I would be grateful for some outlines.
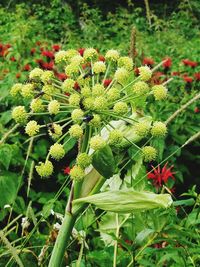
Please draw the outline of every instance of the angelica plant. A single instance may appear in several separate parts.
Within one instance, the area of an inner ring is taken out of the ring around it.
[[[50,146],[45,161],[37,163],[35,169],[41,178],[47,178],[54,175],[53,161],[58,161],[66,156],[66,145],[71,139],[76,140],[78,146],[76,162],[70,172],[71,183],[71,190],[66,207],[64,220],[54,247],[49,266],[60,266],[65,251],[66,243],[70,239],[70,234],[78,216],[88,203],[92,203],[106,210],[129,213],[140,206],[140,201],[147,201],[145,208],[149,209],[157,207],[168,207],[171,203],[171,198],[168,194],[158,195],[137,193],[137,206],[133,202],[125,204],[124,193],[113,192],[112,197],[104,193],[101,203],[101,193],[97,194],[107,178],[111,177],[116,173],[120,174],[120,168],[127,159],[127,151],[129,147],[134,147],[144,162],[155,161],[159,151],[150,144],[151,139],[163,137],[167,132],[167,128],[164,122],[153,122],[151,116],[145,114],[145,103],[154,98],[155,102],[164,100],[167,96],[167,88],[163,85],[151,87],[149,81],[152,75],[152,70],[147,66],[140,66],[139,71],[139,76],[135,77],[133,71],[133,63],[131,58],[123,56],[116,50],[108,50],[104,57],[99,58],[98,52],[93,47],[84,50],[83,57],[75,50],[60,51],[55,55],[56,69],[52,71],[46,71],[36,68],[30,72],[28,84],[15,84],[11,89],[11,96],[16,97],[21,97],[26,105],[13,108],[12,116],[16,123],[24,125],[25,132],[29,137],[39,138],[42,133],[47,133],[54,143]],[[65,71],[67,78],[62,82],[56,78],[55,71]],[[118,209],[116,211],[113,203],[116,193]],[[134,188],[127,188],[129,194],[134,195]],[[123,198],[122,207],[120,205],[120,198]],[[140,209],[144,210],[144,203]]]

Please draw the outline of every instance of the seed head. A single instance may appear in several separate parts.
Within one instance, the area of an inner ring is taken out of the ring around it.
[[[41,81],[45,84],[49,84],[47,83],[51,82],[52,78],[54,78],[54,73],[51,71],[43,71],[42,75],[41,76]]]
[[[14,108],[12,112],[12,117],[16,122],[17,123],[23,124],[26,123],[28,116],[27,112],[25,111],[25,107],[23,106],[18,106]]]
[[[92,95],[95,97],[103,95],[105,92],[104,86],[100,84],[96,84],[92,89]]]
[[[36,170],[38,174],[42,177],[46,177],[50,176],[53,172],[53,164],[48,160],[47,160],[43,163],[44,162],[39,162],[39,165],[36,166]]]
[[[161,122],[157,121],[159,122],[154,122],[153,126],[151,130],[151,132],[152,136],[156,137],[160,137],[165,136],[167,132],[167,128],[165,124],[166,123]]]
[[[93,137],[92,137],[90,141],[90,146],[93,150],[97,151],[95,150],[99,150],[103,148],[106,144],[105,140],[101,137],[102,136],[97,135]]]
[[[122,142],[123,138],[123,135],[121,131],[117,129],[110,131],[109,136],[109,144],[112,145],[118,145]]]
[[[21,95],[25,98],[32,98],[34,95],[34,85],[32,84],[25,84],[24,86],[23,84],[21,91]]]
[[[153,94],[155,98],[155,100],[162,100],[166,98],[167,96],[167,88],[165,86],[161,85],[155,85],[154,87],[153,85],[152,91],[153,89]]]
[[[142,152],[144,157],[144,161],[149,162],[156,159],[157,155],[157,151],[154,147],[150,146],[146,146],[142,148]]]
[[[81,123],[83,119],[84,113],[81,109],[74,109],[72,112],[71,117],[73,122],[77,123]]]
[[[139,70],[139,75],[141,80],[143,81],[147,81],[151,78],[152,74],[152,73],[151,69],[147,66],[143,66],[138,68]]]
[[[124,67],[126,70],[131,71],[133,68],[133,60],[129,57],[123,56],[125,57],[120,57],[118,60],[118,67],[121,67],[119,68]]]
[[[128,106],[125,102],[119,101],[121,102],[118,102],[114,105],[113,110],[115,112],[119,114],[119,115],[122,114],[122,115],[128,112]]]
[[[114,77],[118,82],[122,83],[128,78],[128,74],[129,75],[127,70],[123,67],[122,68],[118,68],[115,73],[114,76]]]
[[[80,153],[77,157],[76,161],[79,166],[84,169],[84,168],[88,167],[91,163],[91,156],[90,156],[86,153]]]
[[[21,83],[17,83],[13,85],[10,91],[11,96],[16,97],[18,94],[18,97],[20,93],[23,86]]]
[[[25,132],[30,136],[32,137],[32,136],[36,135],[39,131],[40,126],[38,125],[36,121],[32,120],[28,122],[25,128]]]
[[[100,61],[96,62],[95,62],[93,66],[93,70],[95,74],[104,73],[106,70],[106,66],[104,62]]]
[[[76,93],[72,94],[71,94],[69,98],[69,104],[73,106],[78,106],[80,102],[80,96]]]
[[[83,129],[77,124],[73,125],[72,125],[69,130],[69,132],[70,136],[75,138],[78,139],[81,137],[82,137],[83,133]]]
[[[36,80],[40,79],[41,75],[42,77],[43,71],[43,70],[39,68],[34,68],[31,72],[30,70],[29,77],[31,79]]]
[[[54,114],[55,115],[59,112],[60,108],[60,103],[56,100],[52,100],[48,105],[48,110],[50,114]]]
[[[140,81],[136,82],[133,86],[133,90],[137,95],[141,95],[145,94],[149,92],[149,88],[148,84],[142,81]]]
[[[49,151],[52,158],[56,159],[54,160],[59,160],[64,157],[65,153],[65,151],[63,147],[63,145],[56,143],[55,144],[51,146]]]
[[[119,58],[120,56],[118,51],[116,50],[110,49],[112,50],[108,50],[105,56],[105,59],[108,61],[112,61],[116,62]]]
[[[85,60],[89,60],[97,58],[98,54],[96,50],[93,48],[87,48],[89,49],[85,49],[83,56],[83,57]]]
[[[83,180],[84,176],[85,176],[85,172],[84,171],[80,166],[76,165],[70,170],[70,176],[72,180],[79,181]]]
[[[30,105],[31,111],[36,113],[39,112],[43,111],[44,109],[43,101],[39,98],[34,99],[32,100]]]

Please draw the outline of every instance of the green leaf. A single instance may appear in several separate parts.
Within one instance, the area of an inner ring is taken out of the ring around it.
[[[6,144],[2,144],[1,146],[0,144],[0,161],[2,164],[6,169],[7,170],[8,170],[12,156],[12,149],[10,145]]]
[[[66,142],[66,145],[65,143],[64,147],[66,153],[70,151],[75,145],[77,141],[75,138],[72,138],[68,136],[69,137],[65,138],[64,143]]]
[[[95,205],[99,208],[103,210],[115,212],[120,213],[132,213],[135,211],[142,211],[157,208],[168,208],[172,203],[172,197],[168,194],[157,194],[149,192],[142,192],[136,191],[132,189],[125,189],[123,190],[115,190],[101,193],[74,200],[73,203],[73,208],[76,209],[82,204],[86,203]]]
[[[94,154],[92,163],[94,167],[103,177],[108,178],[112,177],[114,173],[115,169],[115,162],[113,154],[111,148],[107,145],[102,149],[100,150],[95,152]]]
[[[17,192],[19,183],[19,180],[16,174],[9,172],[3,172],[0,176],[0,206],[1,208],[5,206],[4,205],[13,203],[16,197]]]
[[[189,198],[189,199],[180,200],[176,201],[174,201],[174,206],[183,206],[181,205],[188,206],[193,206],[195,204],[195,200],[193,198]]]

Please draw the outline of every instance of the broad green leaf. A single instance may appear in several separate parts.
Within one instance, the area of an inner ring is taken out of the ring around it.
[[[19,183],[19,180],[16,174],[9,172],[3,172],[0,176],[0,207],[2,208],[7,204],[12,204],[14,201],[16,197],[17,192]]]
[[[99,150],[94,153],[93,158],[92,164],[94,167],[103,177],[108,178],[112,177],[114,173],[115,169],[115,162],[113,154],[111,149],[107,144],[104,148]]]
[[[157,208],[168,208],[172,203],[172,197],[168,194],[157,194],[149,192],[139,192],[132,189],[125,189],[123,190],[109,191],[74,200],[73,205],[74,209],[78,208],[82,204],[86,203],[95,205],[99,208],[103,210],[115,212],[120,213],[132,213],[135,211],[142,211]]]
[[[0,161],[2,164],[6,169],[7,170],[8,170],[12,156],[12,147],[10,145],[6,144],[2,144],[1,146],[0,144]]]

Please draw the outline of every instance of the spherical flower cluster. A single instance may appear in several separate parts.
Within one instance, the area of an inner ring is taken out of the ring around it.
[[[70,63],[72,63],[78,66],[84,63],[84,60],[82,56],[78,55],[75,56],[70,59]]]
[[[77,157],[76,161],[78,165],[82,168],[86,168],[87,167],[91,164],[92,160],[91,161],[91,156],[90,156],[86,153],[80,153]]]
[[[20,94],[21,90],[23,86],[21,83],[15,83],[17,84],[13,85],[10,91],[10,94],[14,97]]]
[[[55,56],[55,62],[57,63],[61,63],[63,61],[67,61],[68,57],[67,56],[67,51],[60,51],[56,53]]]
[[[39,68],[34,68],[29,74],[29,78],[34,80],[37,79],[35,80],[40,79],[41,75],[43,74],[43,70]]]
[[[154,85],[152,89],[154,97],[155,97],[155,100],[162,100],[166,98],[167,96],[167,92],[168,92],[166,87],[162,85]]]
[[[92,119],[90,120],[89,125],[95,127],[100,127],[101,123],[101,118],[98,114],[94,114]]]
[[[142,81],[140,81],[136,82],[133,86],[133,91],[138,95],[143,95],[149,92],[149,88],[148,84]]]
[[[63,92],[67,93],[72,91],[75,83],[76,82],[72,79],[69,78],[67,79],[63,82],[62,87]]]
[[[110,101],[114,101],[120,98],[120,93],[119,89],[112,87],[114,88],[109,89],[107,93],[108,99]]]
[[[157,121],[159,122],[154,122],[153,126],[151,130],[151,132],[152,136],[156,137],[160,137],[165,136],[167,132],[167,128],[165,124],[166,123],[161,122]]]
[[[43,163],[44,162],[40,162],[38,163],[40,164],[35,167],[38,174],[42,177],[46,177],[50,176],[53,172],[53,164],[48,160],[47,160]]]
[[[151,69],[147,66],[143,66],[138,68],[139,70],[140,79],[143,81],[147,81],[151,78],[152,74],[152,73]]]
[[[54,75],[52,71],[44,71],[41,76],[41,81],[45,84],[47,84],[51,82],[51,81],[54,77]]]
[[[36,135],[39,131],[40,127],[37,123],[36,121],[32,120],[28,122],[25,128],[25,132],[30,136],[32,137],[32,136]]]
[[[154,147],[150,146],[146,146],[142,148],[142,152],[144,157],[144,161],[149,162],[155,160],[157,156],[157,151]]]
[[[96,62],[95,62],[93,66],[93,70],[95,74],[104,73],[106,70],[106,66],[104,62],[100,61]]]
[[[35,113],[43,111],[44,109],[43,101],[39,98],[35,98],[37,99],[33,99],[31,102],[30,107],[32,112],[37,112]]]
[[[73,125],[72,125],[69,130],[69,132],[70,136],[75,138],[78,139],[81,137],[82,137],[83,133],[83,129],[77,124]]]
[[[123,138],[123,134],[120,130],[116,129],[111,131],[110,130],[109,137],[109,144],[112,145],[118,145],[122,142]]]
[[[145,122],[146,121],[142,121],[138,123],[137,123],[135,127],[136,132],[139,136],[144,137],[146,137],[148,134],[150,130],[150,126],[149,123]]]
[[[65,151],[62,144],[55,143],[55,144],[51,146],[49,152],[52,158],[56,159],[54,160],[59,160],[64,157],[65,153]]]
[[[32,84],[25,84],[24,86],[23,84],[21,91],[21,95],[25,98],[32,98],[34,95],[34,85]]]
[[[94,109],[97,111],[101,111],[106,109],[107,107],[107,101],[105,97],[103,96],[98,96],[100,97],[96,97],[94,103]]]
[[[86,86],[82,88],[81,91],[81,95],[84,97],[89,97],[91,94],[91,89],[88,87]]]
[[[85,108],[85,109],[90,110],[92,110],[94,107],[94,98],[92,97],[88,97],[83,100],[83,104]]]
[[[114,79],[115,79],[120,83],[122,83],[128,78],[129,74],[127,70],[123,67],[122,68],[118,68],[115,73],[114,75]]]
[[[49,126],[48,132],[51,137],[55,140],[59,138],[62,134],[62,126],[58,125],[60,124],[53,123],[53,124]]]
[[[105,89],[103,85],[99,84],[96,84],[92,89],[92,95],[96,97],[96,96],[100,96],[104,94],[105,93]]]
[[[108,50],[105,56],[105,59],[108,61],[117,61],[118,60],[120,56],[118,51],[113,49],[109,50]]]
[[[49,95],[51,95],[55,93],[55,87],[51,85],[45,85],[42,87],[42,91],[46,94]]]
[[[119,68],[123,67],[129,71],[131,71],[133,68],[133,61],[130,57],[124,56],[125,57],[120,57],[118,60],[118,67],[121,67]]]
[[[73,106],[78,106],[80,102],[80,96],[76,93],[72,94],[71,94],[69,98],[69,104]]]
[[[120,101],[116,103],[113,108],[113,111],[120,115],[126,114],[128,111],[128,105],[124,102]]]
[[[48,110],[50,114],[54,114],[55,115],[59,112],[60,108],[60,104],[57,100],[53,100],[49,102],[48,106]]]
[[[97,151],[95,150],[99,150],[103,148],[104,146],[105,148],[106,143],[102,137],[98,135],[93,137],[90,139],[90,146],[93,150]]]
[[[67,65],[65,69],[65,71],[66,75],[72,76],[71,75],[79,73],[79,68],[77,64],[72,63],[68,65]]]
[[[70,174],[71,179],[76,181],[80,181],[84,178],[85,174],[84,170],[80,167],[80,166],[76,165],[71,169]]]
[[[74,109],[72,112],[71,117],[73,122],[78,123],[79,123],[83,120],[84,112],[80,109]]]
[[[14,108],[12,112],[12,118],[18,123],[22,124],[26,123],[28,116],[27,112],[25,111],[25,107],[23,106],[18,106]]]
[[[83,57],[85,60],[89,60],[97,58],[98,54],[96,50],[97,49],[91,48],[87,48],[89,49],[85,49],[83,56]]]
[[[70,61],[73,57],[79,55],[78,51],[74,49],[68,49],[66,52],[66,61]]]

